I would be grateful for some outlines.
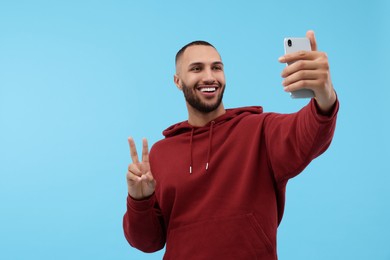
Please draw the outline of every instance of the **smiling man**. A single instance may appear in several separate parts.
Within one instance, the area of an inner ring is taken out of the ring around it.
[[[277,259],[276,236],[284,211],[285,191],[288,180],[298,174],[315,158],[324,152],[331,142],[335,128],[338,103],[330,77],[328,60],[326,54],[318,51],[313,31],[308,31],[307,36],[311,42],[313,51],[295,53],[283,56],[278,60],[283,63],[295,62],[282,71],[284,91],[292,91],[303,88],[311,88],[316,95],[299,111],[292,114],[264,113],[261,107],[248,107],[225,109],[222,100],[225,89],[225,78],[222,60],[216,49],[209,43],[202,41],[193,42],[185,46],[177,53],[174,83],[184,94],[188,112],[188,120],[169,127],[163,133],[166,138],[154,144],[149,154],[147,140],[143,140],[142,156],[139,160],[134,140],[129,138],[130,151],[133,162],[128,166],[127,177],[128,194],[126,211],[123,221],[125,237],[131,245],[145,252],[153,252],[166,247],[164,259]]]
[[[213,119],[225,113],[225,110],[222,103],[223,94],[225,89],[225,79],[222,60],[219,54],[211,44],[203,41],[196,41],[184,46],[178,53],[176,57],[176,73],[174,77],[174,81],[177,87],[183,91],[187,104],[187,108],[189,116],[189,123],[194,126],[201,126],[207,123]]]

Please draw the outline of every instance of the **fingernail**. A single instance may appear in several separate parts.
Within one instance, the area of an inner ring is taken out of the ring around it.
[[[285,62],[285,58],[286,57],[283,56],[279,57],[278,61],[279,59],[279,62],[284,63]]]

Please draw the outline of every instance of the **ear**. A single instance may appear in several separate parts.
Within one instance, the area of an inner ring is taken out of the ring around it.
[[[177,87],[180,91],[182,91],[182,87],[180,83],[180,79],[178,75],[176,73],[174,76],[174,82]]]

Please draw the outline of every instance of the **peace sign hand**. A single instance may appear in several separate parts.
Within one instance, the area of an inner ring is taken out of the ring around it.
[[[138,200],[144,199],[150,196],[154,193],[156,182],[150,170],[149,156],[148,147],[148,143],[146,139],[143,139],[142,155],[142,159],[141,163],[138,159],[138,156],[136,148],[135,143],[132,137],[128,137],[128,141],[130,148],[130,154],[132,159],[132,163],[128,165],[127,177],[126,175],[127,180],[128,192],[131,197]]]

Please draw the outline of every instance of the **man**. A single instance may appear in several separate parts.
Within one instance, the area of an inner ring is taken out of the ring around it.
[[[248,107],[225,110],[222,101],[225,85],[225,78],[221,56],[210,43],[200,41],[191,43],[183,47],[176,56],[176,72],[173,83],[184,93],[188,112],[188,120],[174,125],[164,131],[165,138],[154,145],[149,156],[147,140],[143,139],[142,158],[140,162],[133,139],[129,138],[132,163],[128,166],[127,179],[128,188],[127,209],[123,222],[125,236],[131,245],[145,252],[153,252],[161,249],[166,245],[165,259],[277,259],[276,240],[277,227],[282,219],[287,181],[299,173],[316,157],[325,151],[330,144],[334,132],[338,107],[338,102],[331,82],[327,57],[324,53],[318,51],[313,31],[308,31],[307,36],[310,40],[313,51],[295,53],[282,56],[279,61],[283,63],[296,61],[282,71],[284,90],[288,92],[308,87],[314,91],[316,97],[297,113],[291,114],[263,113],[262,107]]]

